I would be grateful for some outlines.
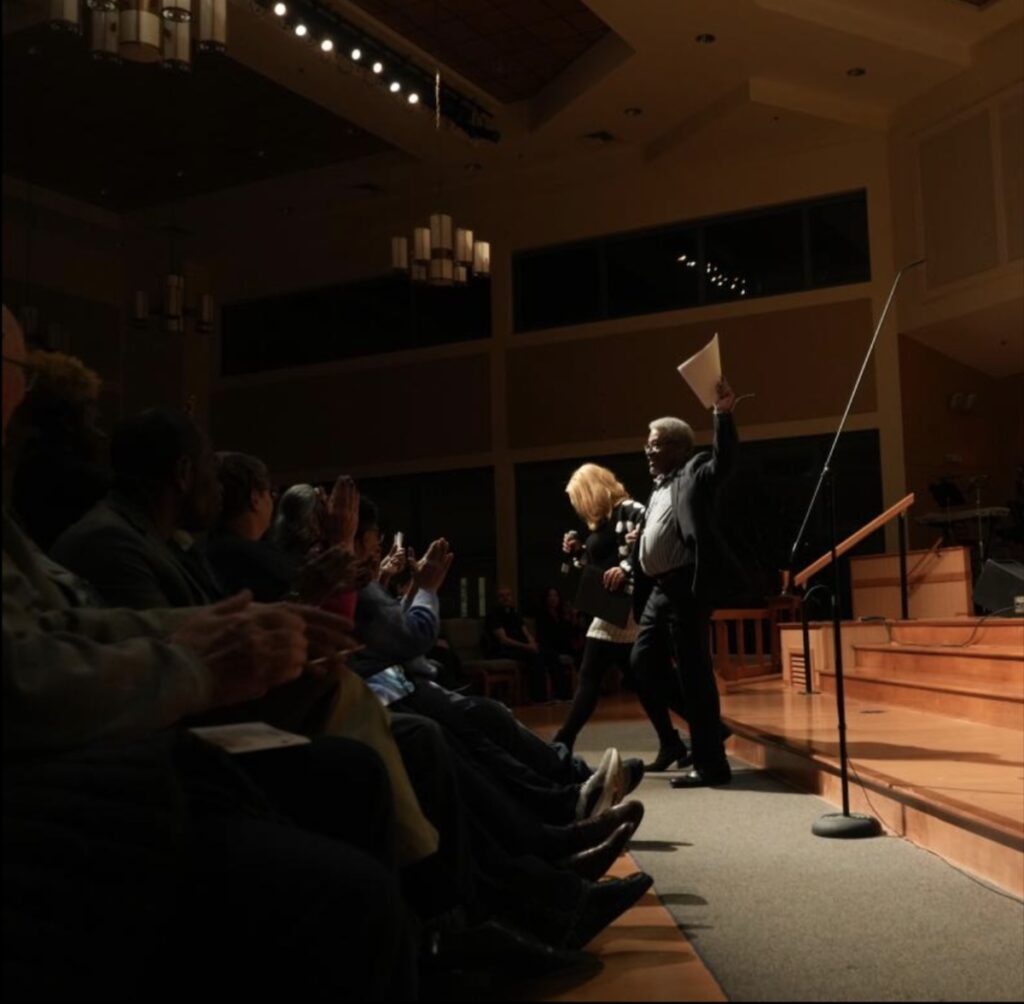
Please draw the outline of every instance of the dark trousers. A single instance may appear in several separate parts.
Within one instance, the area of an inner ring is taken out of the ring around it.
[[[422,715],[438,723],[458,740],[473,759],[498,783],[542,820],[552,824],[565,824],[574,821],[577,796],[575,766],[566,749],[552,746],[518,723],[504,706],[490,699],[455,694],[424,680],[416,679],[414,692],[391,706],[392,710]]]
[[[200,985],[214,998],[265,995],[331,1000],[414,999],[416,988],[413,934],[393,871],[355,847],[296,825],[238,768],[245,756],[230,758],[186,735],[168,734],[133,743],[105,745],[4,768],[4,991],[16,1000],[179,1000]],[[346,773],[353,761],[338,748],[313,755],[327,781],[329,760]],[[317,800],[343,794],[338,775]],[[299,817],[307,812],[299,799],[287,807]],[[326,813],[346,811],[340,796]],[[335,830],[336,820],[320,817],[327,830]],[[368,784],[383,775],[367,770]]]
[[[632,665],[638,681],[641,700],[662,746],[672,746],[676,736],[669,717],[669,707],[685,717],[690,727],[695,769],[716,770],[726,763],[720,719],[720,703],[710,653],[710,622],[711,608],[698,602],[692,594],[692,575],[685,569],[659,578],[648,600],[640,620],[638,636],[633,648]],[[675,674],[670,664],[673,656],[676,662]]]
[[[555,741],[563,743],[571,750],[579,733],[595,710],[600,696],[600,688],[605,675],[610,668],[617,665],[625,672],[629,670],[631,645],[606,641],[587,637],[580,669],[578,688],[568,715],[555,737]]]

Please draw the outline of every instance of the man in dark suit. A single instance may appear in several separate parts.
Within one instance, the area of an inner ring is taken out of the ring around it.
[[[636,542],[637,581],[634,594],[640,630],[633,649],[632,662],[647,713],[658,732],[660,752],[650,769],[666,769],[673,761],[685,766],[690,756],[669,718],[669,705],[684,711],[691,730],[693,770],[672,779],[673,788],[728,784],[732,775],[725,755],[718,694],[711,660],[709,630],[712,607],[721,590],[720,576],[729,561],[713,527],[712,512],[716,490],[732,468],[738,440],[731,412],[736,398],[725,379],[718,384],[714,420],[714,440],[711,453],[693,454],[693,431],[677,417],[652,421],[645,451],[655,484]],[[682,705],[671,698],[670,658],[675,657],[679,684],[684,698]]]

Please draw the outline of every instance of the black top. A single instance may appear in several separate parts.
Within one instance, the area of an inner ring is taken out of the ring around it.
[[[206,541],[206,554],[224,589],[231,595],[246,588],[252,590],[254,599],[259,602],[274,602],[282,599],[292,588],[296,570],[294,561],[267,541],[248,540],[228,530],[219,530],[211,533]]]
[[[537,632],[537,641],[541,647],[559,654],[572,655],[574,650],[573,642],[576,629],[573,624],[562,616],[551,616],[545,608],[538,615],[536,620]]]
[[[525,627],[523,619],[519,613],[513,609],[495,607],[485,618],[484,633],[490,640],[495,641],[495,633],[500,629],[504,630],[507,637],[518,642],[527,643],[528,639],[525,632]]]

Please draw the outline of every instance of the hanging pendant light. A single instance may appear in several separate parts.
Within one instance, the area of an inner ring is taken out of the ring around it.
[[[474,276],[485,277],[490,275],[490,246],[489,242],[481,241],[475,241],[473,248],[473,258],[472,271]]]
[[[158,62],[161,58],[161,21],[158,10],[159,0],[129,0],[119,11],[119,52],[123,58],[131,61],[147,63]]]
[[[48,20],[51,27],[61,31],[65,31],[77,34],[81,33],[81,16],[79,6],[79,0],[49,0],[49,15]]]
[[[164,21],[162,29],[163,41],[162,52],[164,69],[187,72],[191,69],[191,38],[190,25],[187,21],[173,20]]]
[[[396,271],[408,272],[409,268],[409,243],[408,238],[402,236],[391,238],[391,267]]]
[[[120,55],[118,47],[119,20],[117,11],[97,9],[92,12],[90,23],[90,47],[93,58],[101,60],[120,61]]]
[[[149,317],[149,313],[148,294],[143,290],[136,290],[133,296],[132,323],[136,327],[143,328],[148,325]]]
[[[170,273],[165,276],[165,297],[164,316],[166,329],[170,332],[180,332],[183,327],[184,305],[184,279],[182,275]]]
[[[198,0],[199,10],[198,16],[199,26],[197,44],[200,51],[208,51],[221,52],[226,50],[227,0]]]
[[[210,333],[214,330],[215,322],[215,303],[213,295],[209,293],[201,295],[196,325],[197,330],[203,333]]]

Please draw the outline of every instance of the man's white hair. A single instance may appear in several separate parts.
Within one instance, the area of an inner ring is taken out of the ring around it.
[[[659,432],[664,440],[686,446],[691,451],[694,444],[694,433],[689,424],[675,417],[662,417],[649,423],[649,430]]]

